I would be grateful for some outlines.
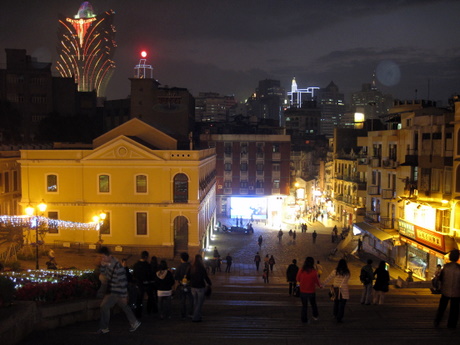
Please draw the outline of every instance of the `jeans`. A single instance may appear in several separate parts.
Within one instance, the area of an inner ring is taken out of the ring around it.
[[[348,299],[337,299],[335,300],[334,301],[333,314],[337,321],[337,322],[341,322],[343,318],[344,314],[345,307],[347,300]]]
[[[187,290],[185,293],[184,288],[181,288],[177,291],[179,291],[180,304],[181,317],[184,318],[188,315],[193,315],[193,297],[192,295],[190,286],[187,286]]]
[[[201,321],[202,317],[201,310],[204,302],[205,296],[205,288],[193,288],[192,286],[191,290],[193,298],[194,309],[193,312],[192,321]]]
[[[308,306],[308,302],[310,302],[312,309],[312,313],[313,317],[317,318],[319,316],[316,301],[316,293],[302,293],[301,291],[300,296],[302,304],[301,315],[301,321],[303,322],[307,322],[308,320],[307,314]]]
[[[146,293],[147,297],[147,313],[150,314],[157,311],[157,302],[156,297],[154,293],[153,288],[151,284],[138,284],[138,293],[136,303],[136,317],[140,318],[142,315],[143,307],[143,303],[145,295]]]
[[[450,300],[450,307],[448,320],[447,327],[450,328],[456,328],[458,322],[459,314],[460,297],[452,298],[448,297],[444,295],[441,295],[435,321],[438,325],[441,320]]]
[[[171,314],[171,301],[172,297],[170,296],[158,296],[158,309],[160,316],[161,319],[168,318],[170,318]]]
[[[296,282],[294,281],[290,281],[289,284],[289,295],[291,296],[294,291],[295,285],[296,287]]]
[[[106,294],[101,302],[100,309],[101,316],[100,321],[100,329],[109,329],[110,315],[111,309],[116,303],[120,307],[127,317],[130,324],[132,327],[136,322],[137,320],[132,310],[128,305],[128,299],[126,296],[122,296],[115,294]]]
[[[363,289],[360,302],[362,304],[371,304],[372,300],[372,292],[373,288],[371,283],[369,284],[367,284],[363,285]]]

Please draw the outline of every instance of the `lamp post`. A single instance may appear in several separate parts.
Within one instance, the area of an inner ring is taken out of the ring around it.
[[[93,222],[97,223],[98,225],[98,229],[99,233],[98,237],[98,244],[101,245],[102,243],[101,225],[103,224],[107,216],[108,215],[104,212],[100,212],[100,214],[98,215],[93,216]]]
[[[38,216],[36,216],[35,219],[35,233],[36,245],[35,252],[36,266],[36,270],[39,270],[39,236],[40,224],[40,220]],[[47,208],[47,204],[42,200],[42,202],[41,203],[37,205],[37,207],[40,212],[40,216],[43,216]],[[26,207],[25,211],[28,216],[33,217],[35,211],[36,210],[30,205]]]

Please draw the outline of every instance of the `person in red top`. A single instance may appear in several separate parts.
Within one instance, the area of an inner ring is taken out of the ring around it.
[[[300,297],[302,302],[301,317],[301,322],[308,323],[307,311],[308,309],[308,302],[310,302],[312,309],[312,316],[313,320],[318,320],[319,316],[318,310],[316,302],[316,287],[321,287],[321,285],[317,272],[314,268],[314,259],[311,257],[307,257],[302,267],[297,274],[296,280],[299,284],[300,288]]]

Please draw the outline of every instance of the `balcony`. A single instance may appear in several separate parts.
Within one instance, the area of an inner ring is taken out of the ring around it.
[[[380,213],[381,212],[373,211],[366,211],[365,218],[366,221],[372,223],[379,223]]]
[[[393,169],[397,168],[398,164],[399,163],[395,160],[391,159],[386,159],[382,161],[382,164],[383,168],[388,169]]]
[[[256,188],[256,194],[259,195],[264,195],[265,190],[263,189],[265,188]]]
[[[380,195],[380,186],[374,185],[376,186],[368,186],[368,194],[371,195]]]
[[[239,194],[242,195],[247,195],[248,193],[248,188],[240,188],[239,190]]]
[[[381,166],[381,158],[379,157],[372,157],[370,160],[370,164],[372,168],[377,168]]]
[[[226,195],[231,195],[232,193],[232,188],[224,188],[223,193]]]
[[[382,198],[385,199],[394,199],[396,196],[396,191],[392,189],[382,189]]]
[[[393,229],[394,227],[394,220],[393,218],[385,217],[381,217],[380,220],[380,227],[383,229]]]

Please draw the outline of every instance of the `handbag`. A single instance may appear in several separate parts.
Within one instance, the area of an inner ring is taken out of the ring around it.
[[[336,298],[335,290],[334,286],[331,286],[328,293],[330,300],[334,301]]]
[[[210,285],[207,285],[205,289],[205,294],[203,294],[207,297],[210,297],[212,293],[212,289]]]
[[[293,296],[296,297],[300,297],[300,286],[298,285],[297,284],[294,288],[293,292]]]

